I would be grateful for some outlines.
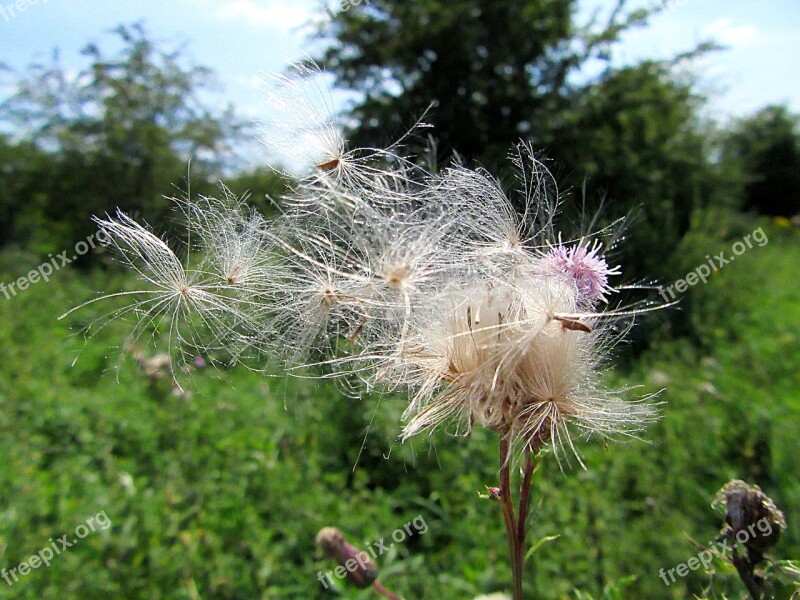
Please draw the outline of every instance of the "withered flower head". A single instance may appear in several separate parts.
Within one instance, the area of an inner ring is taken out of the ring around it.
[[[785,517],[772,500],[756,485],[751,486],[741,480],[731,480],[722,487],[712,504],[713,508],[724,507],[726,512],[726,523],[720,534],[720,538],[736,539],[750,550],[760,552],[772,547],[778,542],[781,530],[786,528]]]
[[[364,588],[372,586],[378,576],[378,567],[365,551],[359,550],[348,542],[340,530],[332,527],[325,527],[319,531],[316,537],[316,542],[326,556],[336,561],[338,565],[345,569],[347,578],[355,587]]]

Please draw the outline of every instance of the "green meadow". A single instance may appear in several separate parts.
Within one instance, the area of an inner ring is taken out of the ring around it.
[[[0,536],[0,597],[33,599],[92,598],[191,599],[378,598],[373,590],[358,590],[345,582],[323,585],[319,577],[336,566],[315,548],[314,537],[323,526],[338,526],[352,543],[364,547],[383,540],[387,548],[377,558],[382,584],[404,598],[449,599],[509,591],[510,575],[499,507],[479,495],[496,482],[497,439],[483,430],[466,439],[441,432],[403,444],[398,443],[404,397],[371,395],[352,400],[329,382],[299,378],[276,378],[242,367],[226,369],[197,368],[179,377],[188,394],[175,395],[167,377],[155,382],[138,366],[126,341],[130,323],[114,321],[86,341],[80,332],[85,325],[122,304],[113,300],[91,305],[59,321],[58,315],[95,295],[129,287],[134,284],[112,269],[83,272],[69,267],[9,299],[0,296]],[[641,386],[631,394],[660,393],[662,418],[638,441],[580,441],[584,470],[574,460],[560,468],[553,454],[545,454],[535,478],[529,539],[538,546],[527,559],[526,586],[531,598],[740,598],[744,591],[732,568],[719,560],[666,586],[658,574],[698,554],[688,538],[705,545],[717,535],[724,517],[709,506],[717,490],[732,477],[760,485],[786,514],[789,526],[771,555],[779,559],[800,558],[800,481],[796,463],[800,452],[800,285],[800,237],[794,229],[763,221],[770,243],[747,251],[687,294],[692,337],[656,342],[612,373],[613,384]],[[738,233],[725,242],[685,239],[686,272],[702,262],[704,254],[728,250]],[[0,261],[2,280],[8,283],[39,264],[38,257],[6,252]],[[47,547],[58,548],[51,560],[25,574],[7,573]],[[419,527],[394,544],[390,537],[415,519]],[[76,542],[63,549],[57,540],[65,535]],[[135,350],[154,354],[142,338]],[[789,597],[789,589],[777,589],[777,597]]]

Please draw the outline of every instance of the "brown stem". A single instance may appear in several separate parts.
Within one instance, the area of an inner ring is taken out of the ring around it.
[[[518,518],[518,526],[517,535],[519,544],[523,553],[523,561],[524,559],[524,542],[526,534],[526,519],[528,514],[530,498],[530,492],[532,477],[536,467],[536,463],[533,457],[534,450],[528,447],[525,452],[525,466],[523,472],[523,479],[520,492],[520,496]]]
[[[733,563],[741,580],[744,584],[752,600],[762,600],[762,595],[761,585],[756,580],[753,571],[753,566],[748,557],[741,557],[735,547],[732,552]]]
[[[511,495],[510,474],[510,432],[501,437],[500,448],[500,495],[499,500],[502,509],[512,568],[513,590],[513,600],[523,600],[522,589],[522,544],[518,532]]]
[[[373,585],[376,591],[385,596],[391,600],[402,600],[398,597],[384,587],[380,582],[376,580]]]

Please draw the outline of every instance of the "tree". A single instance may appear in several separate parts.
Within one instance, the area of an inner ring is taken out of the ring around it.
[[[187,175],[187,162],[192,160],[193,191],[208,190],[232,158],[232,139],[242,128],[229,109],[217,115],[204,105],[199,94],[213,83],[209,69],[185,64],[182,49],[166,51],[150,40],[142,24],[118,27],[113,31],[122,43],[122,50],[109,57],[96,45],[90,44],[82,51],[91,64],[75,76],[70,76],[55,51],[51,65],[35,64],[26,75],[18,77],[16,94],[0,106],[0,118],[16,129],[16,136],[48,158],[40,162],[40,171],[35,174],[39,219],[55,232],[51,243],[58,248],[88,235],[92,227],[89,217],[118,207],[153,220],[165,218],[168,203],[162,196],[171,192]],[[30,201],[30,189],[22,195],[2,198],[14,213],[20,213]],[[20,242],[26,242],[28,232],[10,227],[3,232]]]
[[[446,156],[456,152],[468,160],[478,160],[497,172],[509,148],[523,137],[554,161],[564,191],[574,190],[568,209],[581,210],[583,192],[590,208],[605,196],[611,217],[639,210],[640,216],[625,257],[635,278],[665,273],[665,261],[689,226],[693,209],[715,202],[718,182],[695,110],[702,99],[672,73],[685,62],[716,47],[707,42],[668,61],[650,61],[620,69],[609,66],[613,48],[623,32],[645,25],[660,5],[630,10],[625,0],[619,0],[606,16],[597,11],[585,26],[576,24],[576,0],[465,0],[457,3],[440,0],[375,0],[356,9],[340,12],[316,32],[329,45],[316,59],[333,73],[339,86],[360,92],[364,97],[352,106],[352,143],[369,146],[385,144],[434,101],[435,106],[425,120],[435,124],[434,135]],[[599,66],[599,75],[590,77],[586,68]]]
[[[724,150],[726,158],[737,163],[745,178],[745,191],[744,208],[764,214],[790,217],[800,213],[800,116],[793,114],[784,106],[768,106],[749,117],[740,120],[732,128],[726,140]]]
[[[555,130],[550,150],[556,158],[586,180],[581,191],[591,198],[607,197],[609,218],[621,217],[632,211],[629,242],[621,259],[627,268],[640,276],[669,275],[670,257],[684,235],[689,231],[693,214],[712,205],[721,205],[737,194],[737,189],[727,183],[721,172],[711,161],[713,139],[708,133],[708,127],[697,118],[697,109],[703,100],[694,93],[690,82],[678,82],[670,73],[670,64],[647,60],[639,65],[607,71],[600,79],[585,86],[577,93],[569,114],[571,118]]]
[[[13,237],[15,227],[24,227],[25,214],[41,202],[36,193],[36,188],[40,173],[44,171],[48,162],[48,156],[33,144],[25,141],[15,143],[6,135],[0,135],[0,183],[0,240],[7,240]],[[28,200],[23,203],[23,198]]]
[[[316,35],[329,43],[317,60],[334,74],[338,86],[363,93],[363,100],[352,108],[351,114],[357,124],[352,132],[352,141],[362,146],[385,142],[434,102],[434,109],[426,118],[437,126],[435,134],[444,152],[456,151],[466,157],[494,161],[504,158],[509,146],[524,136],[541,146],[550,142],[552,126],[558,123],[577,86],[572,79],[590,60],[608,60],[611,48],[624,30],[643,25],[655,9],[625,10],[625,1],[620,1],[601,27],[599,13],[584,27],[575,25],[576,0],[472,0],[449,2],[442,0],[376,0],[355,10],[343,11],[321,25]]]

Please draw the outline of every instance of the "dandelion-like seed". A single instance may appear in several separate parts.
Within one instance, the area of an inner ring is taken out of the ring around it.
[[[183,207],[188,219],[190,233],[196,230],[200,239],[198,261],[181,260],[166,242],[122,212],[113,217],[94,219],[124,264],[135,272],[143,286],[137,289],[109,294],[86,302],[65,313],[62,318],[87,305],[117,297],[129,297],[132,302],[94,321],[88,328],[94,334],[114,319],[132,316],[136,321],[130,336],[132,342],[150,330],[154,340],[162,333],[166,339],[168,352],[180,361],[189,360],[199,352],[226,351],[234,357],[245,350],[262,347],[256,335],[263,332],[263,327],[267,282],[276,277],[278,270],[269,259],[269,251],[261,233],[257,233],[263,222],[260,218],[243,220],[238,201],[230,196],[224,200],[205,198],[198,202],[184,202]]]
[[[577,456],[570,429],[574,428],[587,435],[634,435],[656,416],[654,408],[646,402],[628,402],[623,399],[625,390],[606,390],[601,381],[602,363],[613,342],[608,339],[608,325],[601,314],[583,316],[580,322],[571,319],[577,309],[579,300],[575,289],[564,276],[539,276],[503,283],[495,281],[476,283],[466,299],[458,293],[437,303],[447,307],[438,318],[424,317],[412,326],[413,332],[397,359],[404,369],[398,376],[411,381],[416,392],[406,413],[410,420],[403,432],[405,438],[453,420],[466,424],[466,433],[477,423],[522,442],[523,447],[536,449],[549,442],[557,450],[567,448]],[[564,323],[578,323],[582,327],[568,326]]]
[[[223,198],[202,197],[197,200],[188,199],[179,202],[191,227],[189,233],[200,237],[199,250],[205,254],[203,267],[208,270],[209,277],[218,276],[221,284],[227,283],[231,288],[240,290],[242,296],[252,300],[261,294],[268,294],[270,290],[266,285],[268,278],[276,275],[277,267],[271,258],[273,254],[273,243],[266,234],[269,224],[263,217],[230,192],[226,187],[222,186]]]
[[[268,114],[262,122],[262,140],[282,167],[307,168],[314,165],[324,172],[335,169],[345,149],[345,142],[335,120],[332,103],[320,71],[313,65],[295,64],[284,74],[267,76],[261,83]]]
[[[135,335],[166,321],[171,348],[228,348],[237,356],[250,350],[283,359],[285,370],[324,368],[324,377],[353,376],[371,388],[408,392],[402,439],[450,425],[464,435],[476,427],[490,428],[500,436],[500,484],[490,496],[502,506],[512,559],[515,599],[521,598],[522,557],[530,484],[539,450],[552,446],[558,459],[578,455],[577,438],[636,436],[657,416],[651,397],[630,400],[626,389],[608,389],[603,376],[610,354],[640,310],[635,306],[607,306],[621,268],[609,266],[602,239],[609,230],[589,232],[565,242],[555,228],[560,198],[553,177],[525,143],[511,157],[518,170],[519,197],[510,198],[498,181],[484,170],[453,166],[433,175],[402,154],[399,143],[387,149],[348,149],[326,103],[309,101],[306,91],[320,92],[314,68],[298,67],[293,74],[276,77],[266,95],[272,111],[264,132],[266,145],[286,164],[304,162],[309,170],[281,203],[281,215],[267,220],[223,188],[222,200],[204,197],[180,201],[189,226],[190,255],[182,262],[164,241],[123,214],[98,221],[124,261],[146,285],[139,290],[120,293],[136,300],[110,317],[132,314],[138,318]],[[518,509],[511,501],[510,468],[517,450],[524,465]]]
[[[99,329],[110,319],[132,313],[138,318],[132,334],[135,340],[149,327],[156,327],[164,317],[168,322],[170,345],[173,349],[175,341],[186,341],[187,337],[182,326],[188,313],[208,306],[211,298],[207,291],[197,284],[197,273],[188,270],[167,243],[123,213],[118,211],[116,218],[94,219],[118,253],[125,265],[136,272],[146,288],[110,294],[83,304],[62,315],[62,318],[90,303],[118,296],[131,296],[136,300],[131,304],[115,311],[107,318],[100,320]]]
[[[336,115],[332,97],[323,73],[310,58],[306,63],[293,64],[284,74],[269,76],[260,82],[268,116],[261,121],[262,141],[270,152],[275,168],[291,177],[296,172],[303,173],[300,184],[301,192],[292,200],[302,205],[313,206],[335,186],[335,192],[355,192],[370,191],[374,202],[378,197],[401,195],[420,169],[397,151],[402,140],[415,129],[425,125],[418,123],[404,136],[389,148],[365,148],[349,149]]]

